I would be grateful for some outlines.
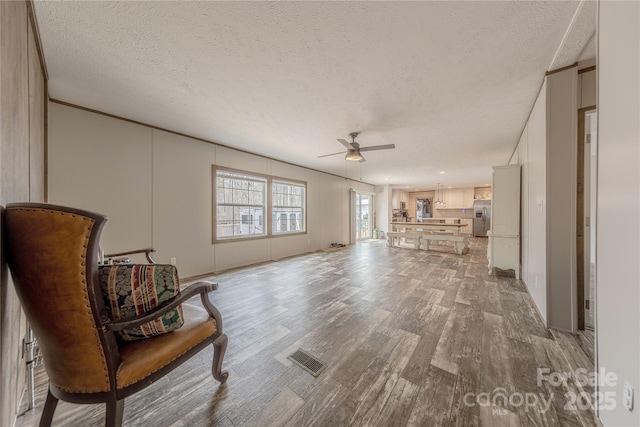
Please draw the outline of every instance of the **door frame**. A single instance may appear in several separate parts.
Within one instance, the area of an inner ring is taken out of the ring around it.
[[[578,127],[577,150],[577,159],[576,212],[576,274],[578,314],[578,330],[584,330],[585,326],[585,314],[586,300],[585,296],[584,257],[584,239],[591,236],[584,236],[584,214],[585,210],[584,201],[584,186],[585,154],[586,140],[585,129],[586,113],[597,110],[597,105],[590,106],[578,109]],[[591,220],[590,226],[595,226]]]
[[[373,213],[374,197],[371,193],[365,192],[356,192],[356,202],[355,213],[361,213],[362,201],[363,197],[367,197],[369,201],[368,205],[369,209],[367,223],[368,221],[368,236],[363,237],[359,234],[362,229],[362,218],[356,217],[356,240],[359,241],[371,239],[373,238]],[[360,203],[357,201],[360,200]],[[360,224],[360,227],[357,225]]]
[[[359,191],[350,187],[350,204],[349,212],[350,220],[349,218],[350,230],[350,245],[366,239],[359,238],[359,232],[357,228],[358,222],[356,219],[358,208],[357,203],[358,195],[368,196],[370,198],[369,211],[369,230],[370,236],[368,239],[373,239],[373,233],[375,210],[375,193],[364,191]]]

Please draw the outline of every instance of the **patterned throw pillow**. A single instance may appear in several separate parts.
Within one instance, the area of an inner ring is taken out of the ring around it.
[[[151,265],[143,264],[127,264],[123,265],[109,265],[99,266],[99,278],[106,307],[108,314],[112,320],[128,320],[152,310],[165,301],[172,298],[179,293],[179,281],[176,268],[172,265],[155,264]],[[137,327],[120,331],[117,334],[124,340],[129,341],[147,338],[163,334],[180,328],[183,324],[182,306],[178,306],[157,319]]]

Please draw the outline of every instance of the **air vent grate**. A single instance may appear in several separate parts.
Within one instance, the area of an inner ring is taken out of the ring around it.
[[[297,349],[292,355],[288,356],[288,359],[292,361],[309,373],[315,377],[317,377],[327,366],[322,362],[309,353],[301,349]]]

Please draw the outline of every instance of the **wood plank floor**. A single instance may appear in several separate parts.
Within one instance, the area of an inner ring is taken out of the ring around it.
[[[336,251],[321,252],[226,272],[214,277],[221,285],[211,298],[222,313],[229,342],[224,366],[231,373],[228,382],[221,386],[209,375],[212,349],[208,349],[144,391],[125,400],[125,426],[354,426],[358,425],[385,426],[599,426],[592,410],[581,410],[571,403],[571,393],[579,394],[583,390],[577,381],[538,381],[538,368],[550,373],[570,373],[573,365],[586,359],[565,357],[559,340],[543,326],[522,283],[510,277],[488,276],[486,266],[486,239],[471,239],[469,252],[462,256],[452,253],[387,247],[383,241],[365,242]],[[104,424],[104,405],[78,405],[60,402],[54,418],[54,426],[98,426]],[[316,379],[286,358],[299,347],[312,353],[329,365]],[[46,376],[39,370],[36,408],[18,419],[17,427],[37,426],[46,390]]]

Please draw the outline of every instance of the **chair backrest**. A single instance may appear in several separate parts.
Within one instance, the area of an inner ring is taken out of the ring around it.
[[[52,205],[23,203],[7,205],[3,213],[3,236],[6,259],[14,281],[15,288],[29,322],[38,340],[48,375],[52,384],[69,393],[84,393],[107,392],[113,390],[113,380],[109,375],[109,371],[113,372],[113,356],[110,349],[116,348],[114,334],[105,334],[100,328],[101,319],[107,319],[97,280],[98,240],[107,217],[98,214]]]

